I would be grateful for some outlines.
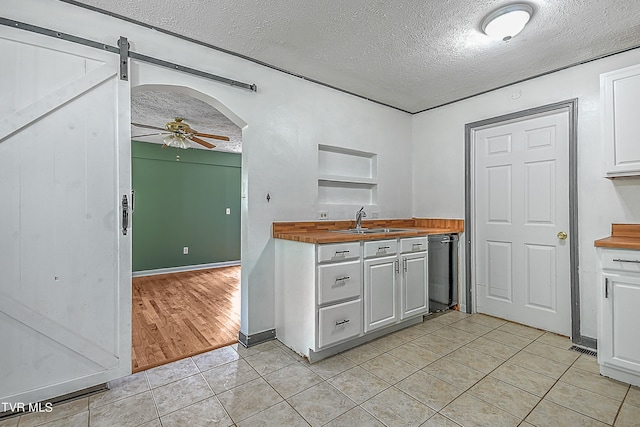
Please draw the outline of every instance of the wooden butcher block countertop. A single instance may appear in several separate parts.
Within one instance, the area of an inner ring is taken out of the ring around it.
[[[593,243],[597,247],[602,247],[628,249],[640,250],[640,224],[612,224],[612,235],[609,237],[597,240]]]
[[[464,231],[464,221],[460,219],[441,219],[413,218],[412,219],[374,220],[362,220],[362,228],[375,229],[380,228],[403,229],[403,231],[381,233],[359,234],[340,233],[335,230],[347,230],[355,227],[355,221],[319,221],[297,222],[274,222],[272,236],[275,238],[315,244],[330,243],[336,243],[391,238],[423,236],[433,234],[460,233]]]

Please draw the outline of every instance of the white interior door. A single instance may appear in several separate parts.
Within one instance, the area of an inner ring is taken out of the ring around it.
[[[476,131],[474,141],[475,160],[474,167],[475,219],[475,273],[476,311],[566,335],[571,334],[571,319],[570,252],[569,241],[558,237],[559,232],[569,232],[569,152],[568,111],[546,115]]]
[[[122,234],[120,202],[123,195],[130,193],[129,85],[118,78],[119,57],[115,54],[12,28],[0,27],[0,51],[3,57],[0,112],[0,255],[0,402],[36,402],[86,388],[129,374],[131,366],[131,290],[130,233]]]

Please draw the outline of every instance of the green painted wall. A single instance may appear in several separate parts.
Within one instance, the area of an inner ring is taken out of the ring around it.
[[[191,149],[161,148],[161,145],[132,141],[132,186],[135,191],[135,208],[132,221],[133,249],[133,271],[240,260],[240,239],[241,154]],[[189,255],[183,255],[184,246],[189,246]],[[231,215],[225,214],[226,208],[230,208]]]

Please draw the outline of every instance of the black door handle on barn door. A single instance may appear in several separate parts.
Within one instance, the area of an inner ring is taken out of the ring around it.
[[[128,201],[126,193],[125,195],[123,195],[121,204],[122,208],[122,234],[126,236],[127,234],[129,223],[129,206]]]

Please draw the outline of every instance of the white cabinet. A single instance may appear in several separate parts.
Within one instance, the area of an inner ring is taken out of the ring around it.
[[[310,244],[276,238],[275,246],[276,310],[276,337],[289,347],[312,360],[317,360],[352,346],[378,337],[422,320],[420,315],[428,312],[427,237],[406,238],[324,244]]]
[[[360,297],[362,279],[361,281],[362,261],[358,260],[325,265],[319,265],[317,268],[317,297],[318,305],[322,305],[341,300]]]
[[[602,116],[602,139],[605,145],[606,162],[605,167],[605,177],[612,178],[626,176],[640,176],[640,120],[638,120],[638,111],[640,111],[640,65],[636,65],[600,75],[601,106]]]
[[[319,350],[345,340],[362,334],[362,301],[361,297],[362,289],[362,267],[361,246],[359,242],[349,242],[351,243],[317,245],[316,289],[317,293],[316,298],[317,317],[316,326],[314,331],[317,338],[315,349]]]
[[[428,311],[428,286],[427,281],[428,275],[427,252],[421,252],[416,254],[402,254],[400,258],[400,263],[402,270],[402,275],[401,288],[402,292],[401,299],[401,320],[415,315],[424,313]]]
[[[365,318],[364,329],[365,333],[392,324],[405,319],[428,312],[428,286],[427,237],[416,237],[397,240],[384,240],[365,243],[364,283]],[[399,247],[401,254],[396,256]]]
[[[598,343],[598,359],[601,374],[625,382],[640,386],[640,340],[638,336],[637,328],[640,323],[640,313],[638,309],[640,305],[640,251],[599,248],[602,270],[602,279],[599,302]]]
[[[427,237],[416,237],[414,238],[406,238],[400,240],[401,253],[399,261],[401,280],[400,286],[401,294],[400,300],[401,304],[400,316],[401,320],[420,314],[428,313],[428,253],[427,255],[428,242]]]
[[[397,257],[398,245],[397,239],[368,241],[364,243],[364,300],[365,304],[364,315],[364,329],[365,333],[396,323],[399,319],[397,299],[398,290],[397,283],[397,275],[399,262]]]
[[[364,288],[365,310],[364,332],[369,332],[376,329],[396,323],[399,319],[397,305],[397,271],[398,262],[397,255],[396,256],[368,259],[364,261]]]
[[[362,335],[362,265],[361,242],[354,242],[319,245],[276,239],[275,273],[276,277],[276,333],[279,340],[299,353],[310,358],[312,353]]]
[[[358,259],[359,261],[361,253],[361,246],[360,242],[350,242],[346,243],[340,243],[321,245],[317,246],[317,263],[336,262]]]
[[[336,304],[318,309],[318,348],[321,349],[344,340],[358,336],[362,333],[362,303],[361,298],[357,300]]]

